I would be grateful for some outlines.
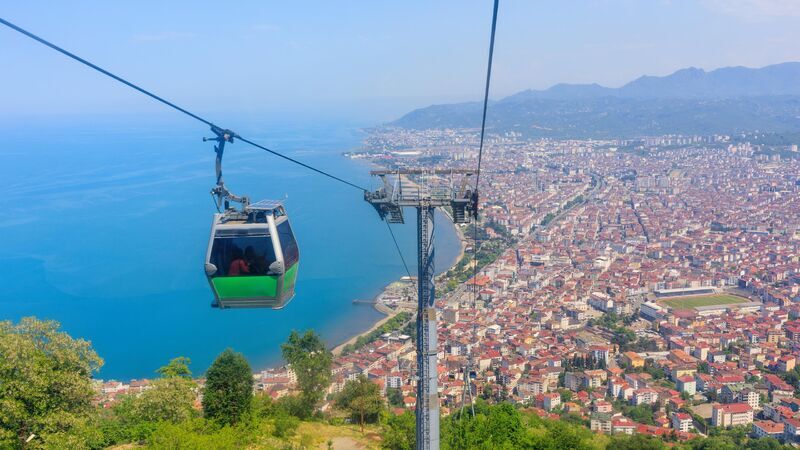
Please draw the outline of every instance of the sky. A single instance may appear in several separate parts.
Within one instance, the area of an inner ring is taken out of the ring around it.
[[[383,123],[414,109],[432,104],[476,100],[482,97],[492,6],[490,0],[401,0],[238,1],[234,2],[184,1],[34,1],[2,3],[0,16],[188,108],[211,115],[242,114]],[[615,88],[642,75],[665,75],[690,65],[708,70],[728,66],[758,67],[788,61],[800,61],[800,0],[579,0],[573,1],[501,0],[491,97],[498,99],[525,89],[544,89],[556,83],[597,83]],[[165,108],[5,27],[0,27],[0,117],[25,118],[72,115],[163,114]]]

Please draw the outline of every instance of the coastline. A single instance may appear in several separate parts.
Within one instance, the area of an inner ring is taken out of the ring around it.
[[[345,333],[339,334],[338,339],[328,343],[328,347],[336,359],[340,356],[345,346],[356,342],[360,337],[365,336],[374,331],[396,316],[401,312],[414,312],[417,308],[410,308],[408,304],[396,309],[390,308],[382,299],[389,292],[392,285],[407,279],[405,275],[387,283],[375,296],[371,305],[357,305],[361,306],[372,306],[381,315],[375,315],[374,322],[363,320],[361,324],[370,324],[368,328],[361,331],[354,329],[349,330],[354,334],[342,339],[342,335],[349,336]],[[436,223],[440,227],[452,226],[455,233],[455,236],[448,235],[446,239],[449,250],[447,253],[453,252],[454,238],[458,241],[459,248],[457,253],[449,263],[441,263],[447,268],[435,275],[437,280],[454,267],[463,259],[467,245],[464,233],[461,227],[455,224],[447,210],[443,208],[437,208],[437,212],[441,212],[447,219],[445,224],[440,215]],[[257,373],[282,368],[287,364],[279,355],[270,360],[252,365],[253,372]],[[95,374],[94,379],[102,381],[117,380],[137,380],[150,378],[149,374],[136,375],[132,376],[128,375],[117,376],[113,375]],[[448,234],[442,227],[443,234]]]
[[[384,316],[363,332],[354,335],[345,341],[334,346],[331,351],[335,358],[339,357],[344,347],[357,341],[357,339],[372,332],[400,313],[401,309],[395,310],[390,308],[382,303],[382,298],[387,292],[390,286],[406,277],[402,277],[398,280],[393,281],[386,285],[374,299],[374,303],[373,307]],[[437,278],[455,267],[464,256],[467,244],[465,237],[460,227],[453,222],[451,217],[446,210],[441,209],[444,215],[449,219],[449,223],[453,228],[460,244],[460,251],[449,266],[447,270],[441,272]]]
[[[357,339],[372,332],[397,315],[400,311],[393,310],[387,307],[382,303],[382,299],[388,288],[395,282],[393,282],[386,285],[374,299],[374,303],[373,307],[384,316],[373,324],[367,330],[352,336],[348,339],[332,348],[331,351],[335,357],[341,356],[340,355],[345,346],[355,343]]]
[[[450,214],[446,209],[442,209],[443,214],[450,219],[450,223],[454,228],[458,239],[460,243],[460,250],[454,262],[449,267],[448,271],[454,268],[463,258],[465,254],[467,245],[467,241],[461,228],[459,225],[455,224]],[[446,273],[446,271],[442,273]]]

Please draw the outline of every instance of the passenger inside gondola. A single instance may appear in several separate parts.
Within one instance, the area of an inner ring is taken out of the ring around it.
[[[249,273],[255,275],[263,275],[267,274],[267,267],[266,260],[264,257],[257,255],[253,247],[249,245],[245,250],[244,258],[247,264],[249,269]]]
[[[216,238],[213,244],[210,262],[219,270],[211,277],[230,276],[272,275],[268,268],[277,260],[269,237],[246,237]]]
[[[235,245],[232,250],[232,258],[231,262],[229,266],[228,275],[231,276],[236,276],[251,273],[250,269],[244,257],[240,248]]]
[[[215,215],[205,268],[205,273],[214,292],[217,308],[238,308],[265,307],[275,309],[283,308],[294,297],[299,261],[299,249],[287,216],[280,204],[273,201],[262,201],[245,207],[243,211],[227,211],[223,214]]]

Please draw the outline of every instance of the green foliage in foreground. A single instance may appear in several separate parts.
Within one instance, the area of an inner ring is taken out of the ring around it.
[[[60,330],[56,322],[24,318],[16,326],[10,322],[0,322],[0,448],[80,448],[82,441],[92,441],[98,438],[91,423],[93,408],[91,403],[94,393],[90,376],[104,364],[86,340],[74,339]]]
[[[175,377],[191,378],[191,372],[189,368],[191,361],[188,357],[178,357],[172,359],[167,365],[160,368],[156,371],[161,376],[166,378]]]
[[[594,434],[586,428],[560,421],[539,419],[536,415],[523,412],[508,403],[491,405],[479,400],[475,406],[475,418],[467,410],[464,416],[457,414],[442,418],[441,427],[441,449],[569,449],[586,450],[612,448],[608,445],[614,438]],[[382,448],[389,450],[412,450],[415,438],[414,415],[408,411],[403,415],[389,419],[384,429]]]
[[[153,449],[228,449],[235,450],[253,448],[291,448],[291,444],[286,440],[294,435],[300,421],[288,414],[282,404],[274,402],[267,396],[254,396],[248,410],[235,425],[224,424],[218,421],[196,416],[188,419],[176,422],[163,421],[157,422],[146,422],[149,427],[145,428],[146,433],[139,440],[127,438],[115,440],[108,440],[107,445],[131,442],[140,442]]]
[[[384,408],[384,403],[381,397],[378,385],[368,380],[362,373],[356,380],[347,382],[342,390],[337,397],[335,403],[337,408],[347,411],[353,419],[357,420],[360,425],[363,433],[365,421],[373,422],[377,421],[380,413]]]
[[[790,446],[785,446],[775,439],[771,438],[766,438],[754,439],[749,437],[750,426],[740,426],[727,429],[711,428],[708,438],[694,440],[688,443],[687,448],[693,450],[737,450],[741,449],[750,450],[788,450],[794,448]]]
[[[154,380],[150,388],[138,396],[127,396],[118,404],[114,408],[114,414],[122,423],[134,426],[137,424],[162,422],[177,423],[196,417],[199,413],[193,408],[197,386],[193,381],[176,377]]]
[[[60,331],[58,323],[25,318],[18,324],[0,321],[0,449],[101,449],[120,444],[133,443],[153,448],[242,449],[255,445],[260,448],[285,448],[301,421],[289,414],[293,398],[274,403],[269,397],[253,397],[251,368],[241,355],[231,351],[223,352],[208,372],[204,401],[206,417],[194,406],[199,387],[191,378],[189,358],[177,357],[157,371],[161,377],[153,381],[148,389],[141,393],[123,397],[111,410],[92,406],[95,393],[91,376],[102,366],[102,361],[86,341],[74,339]]]
[[[781,445],[777,440],[769,438],[753,439],[748,437],[748,426],[727,430],[715,430],[709,438],[698,438],[684,443],[666,442],[661,438],[638,435],[608,435],[594,434],[584,426],[561,420],[543,419],[534,414],[523,411],[508,403],[493,405],[480,401],[475,406],[475,418],[467,411],[463,417],[457,414],[442,418],[441,449],[506,449],[561,450],[730,450],[738,449],[755,450],[787,450],[791,447]],[[409,450],[414,448],[415,431],[413,414],[408,412],[401,416],[390,418],[384,428],[382,448],[389,450]]]
[[[249,409],[253,394],[253,386],[254,382],[251,369],[249,364],[242,354],[227,349],[219,355],[208,370],[206,375],[207,379],[203,399],[203,409],[207,417],[224,424],[235,425]]]
[[[297,378],[297,382],[300,392],[298,409],[293,414],[306,419],[312,415],[323,398],[332,378],[331,370],[333,359],[332,355],[319,335],[312,330],[307,330],[303,335],[293,330],[288,338],[287,342],[281,346],[283,358],[289,363]]]
[[[387,387],[386,390],[386,395],[389,406],[394,407],[400,407],[400,408],[404,407],[404,400],[402,392],[399,388],[395,388]]]
[[[392,450],[412,450],[416,448],[415,417],[413,413],[409,411],[405,411],[402,415],[394,416],[390,416],[387,421],[385,428],[384,426],[382,448]]]
[[[302,395],[285,397],[275,402],[268,396],[253,395],[249,367],[241,356],[231,351],[223,352],[209,371],[206,398],[227,399],[216,414],[196,409],[195,402],[199,387],[189,377],[189,360],[178,357],[158,371],[162,377],[153,381],[149,390],[122,399],[111,410],[92,407],[91,375],[102,363],[87,342],[73,339],[58,329],[58,323],[24,319],[18,324],[0,322],[0,449],[102,449],[122,444],[158,449],[242,449],[307,448],[314,445],[309,436],[298,430],[308,413],[309,398]],[[711,429],[709,437],[681,443],[638,435],[597,435],[576,421],[543,419],[507,403],[492,405],[479,401],[475,406],[476,416],[456,414],[442,418],[441,445],[442,449],[470,449],[687,450],[784,450],[789,449],[772,438],[751,439],[747,427],[728,430]],[[381,422],[384,449],[406,450],[415,448],[415,420],[412,412],[391,416],[377,394],[377,387],[364,378],[348,384],[336,405],[357,420]],[[319,346],[319,338],[313,333],[302,335],[294,333],[285,347],[297,361],[329,371],[326,376],[308,378],[306,388],[330,378],[329,353]],[[213,382],[215,372],[224,375],[225,383]],[[325,417],[317,412],[314,417],[320,424]],[[332,422],[341,423],[341,419],[330,418]]]

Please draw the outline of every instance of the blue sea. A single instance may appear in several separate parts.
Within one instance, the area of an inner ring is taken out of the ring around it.
[[[359,190],[336,182],[239,142],[226,148],[224,175],[229,189],[255,199],[284,198],[300,246],[301,261],[296,298],[283,310],[219,310],[210,307],[212,297],[202,269],[214,207],[209,192],[214,182],[214,155],[211,143],[200,141],[211,132],[194,122],[156,117],[74,117],[18,119],[0,126],[4,139],[0,148],[3,195],[0,199],[0,320],[15,320],[27,316],[57,320],[69,334],[89,340],[105,362],[98,378],[130,379],[155,376],[154,371],[176,355],[190,357],[194,374],[202,374],[216,355],[228,347],[244,353],[255,370],[280,364],[280,345],[292,330],[316,329],[331,347],[368,328],[383,316],[368,305],[353,305],[352,300],[373,298],[386,284],[406,274],[385,226]],[[359,126],[369,124],[303,122],[281,123],[249,117],[226,125],[257,142],[366,187],[378,186],[368,173],[370,165],[343,157],[340,153],[357,148],[364,136]],[[452,224],[439,215],[437,222],[437,269],[447,269],[460,250]],[[409,210],[407,224],[394,229],[412,273],[416,270],[415,214]]]

